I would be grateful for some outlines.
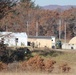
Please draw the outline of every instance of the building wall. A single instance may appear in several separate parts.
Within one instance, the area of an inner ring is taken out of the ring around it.
[[[40,38],[42,39],[38,38],[28,38],[28,41],[35,44],[33,45],[36,47],[45,47],[52,48],[52,40],[50,39],[44,39]]]
[[[65,45],[65,42],[62,46],[62,49],[72,49],[76,50],[76,44],[70,44],[66,43]]]
[[[76,50],[76,36],[72,38],[69,42],[70,43],[65,43],[62,45],[62,49],[72,49]]]
[[[20,46],[27,46],[27,38],[24,38],[18,37],[18,41],[16,45],[16,43],[15,38],[8,39],[10,38],[5,39],[4,44],[8,44],[9,47]]]
[[[4,39],[4,44],[9,44],[7,45],[11,47],[16,46],[27,46],[27,34],[24,32],[18,33],[17,31],[16,33],[10,32],[0,32],[0,41],[3,37]],[[16,38],[18,38],[18,42],[16,44]]]

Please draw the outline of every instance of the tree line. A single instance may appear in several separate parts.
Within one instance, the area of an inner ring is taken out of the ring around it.
[[[63,11],[61,12],[57,10],[45,10],[40,7],[35,5],[34,2],[33,2],[30,0],[19,0],[21,1],[15,0],[16,1],[12,0],[0,0],[0,4],[1,2],[0,7],[0,31],[5,31],[7,27],[8,32],[9,31],[16,32],[27,32],[28,35],[32,35],[34,36],[36,35],[36,31],[37,32],[39,36],[56,36],[54,37],[59,38],[59,20],[61,20],[61,34],[60,36],[63,40],[65,36],[65,21],[67,25],[66,26],[67,32],[66,30],[67,38],[69,38],[69,39],[75,36],[76,35],[75,32],[75,27],[76,15],[75,11],[76,13],[76,8],[72,8],[68,10]]]

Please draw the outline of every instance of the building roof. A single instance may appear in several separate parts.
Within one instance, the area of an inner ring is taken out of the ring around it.
[[[24,32],[0,32],[0,37],[6,37],[10,36],[15,37],[27,37],[27,34]]]
[[[69,42],[69,44],[76,44],[76,36],[72,38]]]
[[[28,36],[28,38],[38,38],[42,39],[40,38],[44,39],[42,38],[46,39],[47,38],[48,39],[55,38],[55,36]]]

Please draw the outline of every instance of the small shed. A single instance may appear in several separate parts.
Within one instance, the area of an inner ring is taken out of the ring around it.
[[[44,47],[51,48],[55,46],[55,37],[53,36],[28,36],[28,42],[29,46],[30,44],[34,47],[39,47],[37,48],[41,47],[39,48]]]
[[[0,43],[2,43],[6,44],[10,47],[17,46],[27,46],[27,34],[24,32],[0,32]]]
[[[69,44],[76,44],[76,36],[72,38],[69,42]]]
[[[69,41],[69,45],[71,49],[76,49],[76,36],[74,37]]]

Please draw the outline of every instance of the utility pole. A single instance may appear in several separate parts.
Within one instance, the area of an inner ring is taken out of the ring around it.
[[[36,22],[36,36],[38,36],[38,22]]]
[[[61,38],[61,18],[59,21],[59,41]]]
[[[29,35],[29,30],[28,25],[29,27],[28,20],[27,23],[27,35]]]
[[[65,23],[65,49],[66,47],[66,21]]]
[[[5,31],[8,32],[8,28],[6,24],[5,27]]]

